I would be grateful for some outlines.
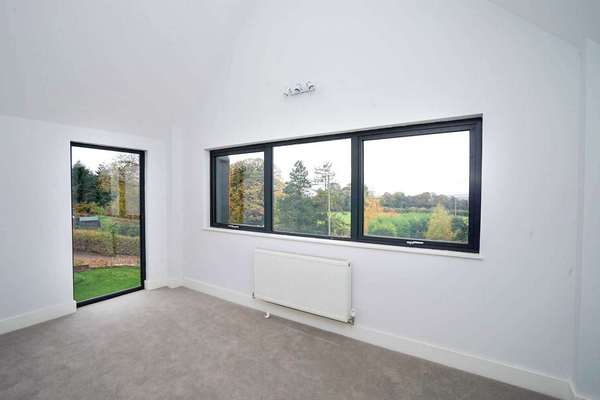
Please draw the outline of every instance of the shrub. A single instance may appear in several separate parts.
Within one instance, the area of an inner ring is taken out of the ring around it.
[[[75,215],[79,216],[100,215],[105,213],[104,208],[100,206],[93,202],[88,203],[77,203],[74,207],[75,211]]]
[[[135,256],[139,255],[140,245],[139,237],[125,236],[120,235],[116,235],[116,254],[121,255],[135,255]]]
[[[74,250],[94,253],[107,256],[122,255],[139,255],[139,250],[140,246],[139,237],[132,237],[114,234],[108,232],[96,230],[89,230],[75,229],[73,232],[73,246]]]
[[[394,225],[391,221],[384,219],[378,218],[371,222],[368,226],[368,234],[372,235],[383,236],[389,236],[393,237],[396,236],[396,230]]]
[[[141,235],[140,234],[140,228],[139,224],[118,224],[116,227],[117,234],[127,236],[133,237]]]
[[[454,236],[454,241],[464,242],[468,242],[468,219],[464,217],[454,217],[452,220],[452,229]]]
[[[94,230],[75,229],[73,232],[73,246],[74,250],[91,252],[103,255],[113,255],[112,239],[110,233]]]
[[[345,237],[350,236],[350,222],[346,219],[344,215],[339,213],[331,213],[331,232],[332,236]]]
[[[114,232],[119,235],[132,236],[140,236],[140,225],[139,220],[131,219],[118,218],[101,215],[100,218],[101,225],[101,229],[106,232]]]
[[[448,213],[444,206],[440,203],[433,212],[429,222],[428,229],[424,236],[428,239],[437,240],[453,240],[452,225],[452,217]]]
[[[395,226],[398,237],[415,238],[423,238],[427,228],[430,215],[429,213],[404,213],[406,214],[401,214],[391,220]]]

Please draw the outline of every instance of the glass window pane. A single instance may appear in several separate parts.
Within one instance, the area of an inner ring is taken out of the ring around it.
[[[372,236],[457,242],[468,243],[469,185],[469,131],[371,140],[364,141],[364,234]]]
[[[337,140],[273,147],[273,170],[273,230],[281,232],[341,237],[350,237],[351,218],[350,214],[351,184],[351,139]]]
[[[264,153],[260,152],[221,156],[216,158],[216,222],[223,224],[258,226],[264,226]]]

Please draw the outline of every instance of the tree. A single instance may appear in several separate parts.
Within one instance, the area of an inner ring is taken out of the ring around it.
[[[318,223],[325,220],[325,214],[311,195],[312,184],[308,177],[308,171],[301,161],[296,161],[292,170],[289,176],[289,181],[285,183],[281,196],[277,202],[278,225],[277,228],[283,231],[322,234],[326,233],[325,226]]]
[[[284,179],[283,181],[281,170],[277,165],[273,165],[273,204],[277,207],[280,201],[283,196],[283,190],[285,186]],[[272,217],[273,219],[273,226],[280,226],[280,218],[278,212],[274,212]]]
[[[325,191],[327,199],[327,232],[328,236],[331,236],[331,200],[332,196],[331,189],[335,173],[332,168],[332,163],[328,161],[323,163],[322,167],[315,168],[314,172],[316,177],[314,183],[322,185],[324,191]]]
[[[351,229],[349,221],[350,220],[346,220],[342,214],[336,213],[331,215],[331,236],[340,237],[349,237],[351,233]]]
[[[443,205],[441,203],[436,206],[429,220],[427,231],[425,234],[425,238],[433,240],[453,240],[452,225],[452,217],[448,213]]]
[[[111,175],[110,168],[104,164],[100,164],[96,171],[96,183],[95,188],[96,192],[95,197],[95,201],[99,206],[104,208],[109,205],[113,201],[114,197],[112,193],[111,186]]]
[[[131,214],[135,214],[139,213],[137,198],[139,194],[139,156],[135,154],[123,153],[116,156],[110,167],[113,175],[117,183],[117,197],[116,195],[118,214],[119,217],[126,217]]]
[[[468,242],[468,224],[467,219],[468,218],[464,217],[457,216],[452,218],[452,222],[453,240],[461,242]]]
[[[305,196],[309,195],[312,185],[308,177],[308,171],[304,165],[302,161],[299,160],[294,163],[294,167],[290,173],[290,180],[286,184],[283,191],[285,195],[292,195]]]
[[[245,159],[232,164],[229,171],[229,221],[232,223],[240,223],[261,225],[264,221],[264,163],[262,159],[258,158]]]
[[[274,196],[281,196],[285,185],[283,180],[281,170],[278,166],[274,165],[273,166],[273,190]]]
[[[411,208],[421,208],[430,209],[441,203],[447,210],[452,210],[454,215],[463,215],[468,212],[468,199],[445,195],[426,192],[415,195],[407,195],[402,192],[397,192],[393,193],[385,192],[380,199],[381,205],[386,208],[402,209]]]
[[[351,184],[348,184],[342,188],[339,196],[340,206],[340,210],[343,211],[350,212],[351,210],[351,198],[352,194],[351,189]]]
[[[407,207],[407,197],[404,193],[400,192],[390,193],[387,192],[382,195],[381,199],[381,203],[383,207],[392,208],[403,208]]]
[[[370,222],[383,213],[383,208],[380,203],[378,198],[371,196],[367,194],[364,203],[364,225],[367,229],[367,233],[370,233],[370,228],[369,226]],[[368,192],[365,187],[365,193],[369,193]]]
[[[344,190],[337,182],[332,182],[329,189],[331,200],[331,211],[334,212],[349,211],[349,207],[346,211],[346,203],[345,205],[346,200]]]
[[[93,203],[96,199],[96,176],[84,165],[79,160],[72,166],[72,185],[73,203]]]

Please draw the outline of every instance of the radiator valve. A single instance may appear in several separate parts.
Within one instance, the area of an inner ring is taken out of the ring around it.
[[[355,321],[355,317],[356,313],[354,309],[351,310],[351,315],[349,320],[348,321],[348,322],[350,325],[354,325]]]

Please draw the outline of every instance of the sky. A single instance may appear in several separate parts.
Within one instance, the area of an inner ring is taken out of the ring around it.
[[[468,194],[469,184],[469,132],[455,132],[446,134],[424,135],[390,139],[368,140],[364,142],[365,185],[378,196],[386,192],[401,192],[412,195],[428,192],[434,192],[438,194],[459,195]],[[334,180],[344,186],[351,182],[351,149],[350,138],[332,141],[274,147],[274,165],[280,169],[284,180],[287,179],[295,161],[300,159],[311,173],[310,177],[314,177],[313,170],[327,161],[331,161],[336,175]]]
[[[364,165],[365,185],[378,196],[386,192],[401,192],[412,195],[428,192],[451,195],[464,195],[469,193],[469,132],[454,132],[452,133],[425,135],[391,139],[387,140],[370,140],[364,142]]]
[[[323,165],[326,161],[330,161],[335,175],[334,181],[338,183],[343,187],[351,183],[351,143],[350,139],[342,139],[337,140],[291,145],[274,147],[273,152],[273,164],[281,171],[281,175],[284,180],[288,180],[289,174],[297,160],[302,160],[309,173],[309,179],[314,178],[314,169]]]
[[[109,150],[80,147],[72,146],[72,165],[79,161],[92,171],[96,171],[98,166],[103,163],[109,165],[115,158],[115,157],[121,154],[130,154],[121,152]]]

